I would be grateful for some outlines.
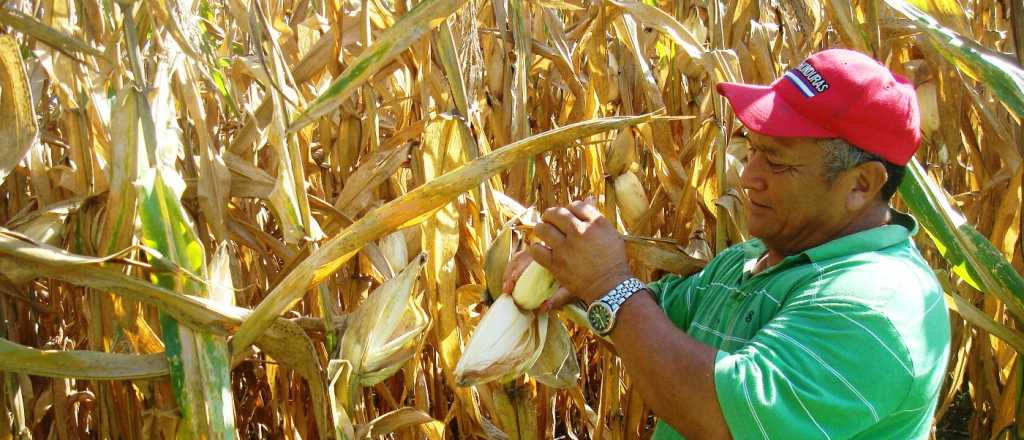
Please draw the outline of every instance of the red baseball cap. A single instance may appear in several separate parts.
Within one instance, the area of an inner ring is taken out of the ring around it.
[[[761,86],[722,82],[717,85],[718,92],[728,99],[736,115],[748,129],[764,135],[782,137],[841,138],[863,150],[874,154],[896,165],[907,165],[920,143],[920,116],[914,87],[906,78],[894,74],[870,57],[854,51],[842,49],[831,49],[815,53],[795,68],[788,71],[769,86]]]

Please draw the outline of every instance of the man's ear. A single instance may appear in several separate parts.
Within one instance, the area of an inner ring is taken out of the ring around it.
[[[887,171],[882,163],[878,161],[870,161],[857,166],[851,172],[851,177],[852,181],[846,204],[849,211],[858,211],[863,209],[870,204],[880,200],[880,192],[888,177]]]

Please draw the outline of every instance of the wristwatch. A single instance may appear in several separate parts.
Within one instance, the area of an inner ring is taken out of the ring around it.
[[[616,322],[617,314],[622,304],[634,294],[647,288],[638,278],[629,278],[616,286],[601,298],[591,303],[587,310],[587,319],[594,332],[601,336],[604,336],[610,333]]]

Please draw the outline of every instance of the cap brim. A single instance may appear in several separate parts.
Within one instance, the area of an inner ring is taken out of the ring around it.
[[[818,138],[837,137],[839,136],[803,116],[787,103],[783,97],[770,87],[723,82],[717,85],[717,91],[728,99],[734,112],[740,121],[750,130],[763,135],[781,137],[807,137]]]

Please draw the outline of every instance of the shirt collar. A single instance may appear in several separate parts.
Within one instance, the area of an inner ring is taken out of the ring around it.
[[[891,220],[888,224],[844,236],[830,241],[796,254],[785,257],[782,261],[758,274],[771,273],[801,262],[818,262],[832,258],[879,250],[899,243],[908,239],[918,232],[918,223],[911,215],[890,208]],[[768,250],[760,239],[755,238],[745,243],[743,248],[744,254],[744,265],[743,270],[744,278],[748,277],[759,259]]]
[[[837,257],[859,253],[880,250],[907,240],[917,232],[918,228],[916,220],[910,215],[890,208],[891,220],[888,224],[844,236],[806,250],[803,252],[813,263]]]

